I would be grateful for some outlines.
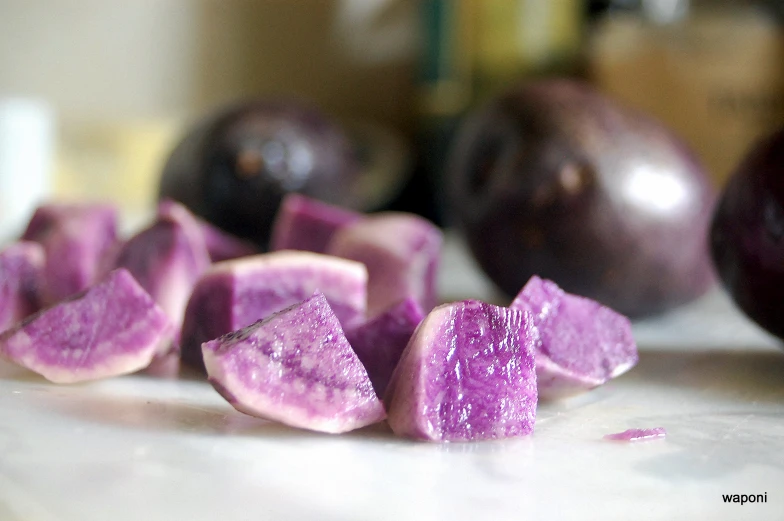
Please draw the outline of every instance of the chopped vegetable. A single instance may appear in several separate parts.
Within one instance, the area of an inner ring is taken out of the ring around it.
[[[388,406],[389,424],[396,434],[413,438],[435,441],[470,441],[526,435],[533,431],[537,404],[537,395],[534,353],[539,338],[530,312],[498,307],[476,301],[464,301],[440,306],[430,313],[418,327],[403,354],[386,392],[385,401]]]
[[[614,441],[627,441],[627,442],[648,440],[653,439],[660,439],[666,437],[666,430],[660,426],[655,428],[643,429],[631,429],[618,433],[608,434],[604,436],[604,439]]]
[[[201,234],[212,262],[218,262],[251,255],[258,253],[257,247],[251,243],[224,231],[204,220],[193,215],[184,205],[169,199],[165,199],[158,204],[158,217],[176,220],[187,225],[194,224]]]
[[[176,327],[176,339],[178,343],[186,305],[196,282],[210,265],[210,260],[203,237],[190,213],[183,208],[184,213],[176,218],[165,214],[158,218],[152,225],[133,236],[122,246],[115,261],[115,267],[126,268],[167,314]]]
[[[510,305],[511,309],[527,309],[532,311],[535,325],[540,331],[541,343],[536,352],[536,366],[540,398],[551,399],[571,395],[596,387],[627,371],[637,363],[638,355],[629,319],[590,299],[566,293],[553,282],[533,276]]]
[[[4,248],[0,253],[0,331],[4,330],[20,320],[37,311],[39,307],[39,300],[38,296],[44,264],[44,251],[41,245],[30,241],[20,241]]]
[[[375,391],[379,396],[383,396],[393,372],[415,329],[425,316],[418,302],[414,298],[409,297],[366,322],[357,326],[345,330],[346,336],[351,346],[367,370]]]
[[[300,250],[324,253],[335,232],[348,225],[364,218],[362,214],[295,193],[289,193],[282,201],[273,225],[270,250]]]
[[[427,220],[412,214],[388,212],[369,216],[362,220],[346,226],[335,233],[326,253],[361,262],[367,266],[369,276],[368,285],[368,314],[374,316],[405,298],[414,296],[426,312],[431,310],[437,301],[436,288],[436,278],[443,238],[442,233],[437,227]]]
[[[18,364],[42,375],[53,382],[68,383],[99,379],[134,372],[147,367],[156,355],[169,349],[174,334],[174,326],[163,311],[126,270],[119,269],[111,272],[99,283],[83,292],[31,316],[0,335],[0,354]]]
[[[247,414],[281,422],[291,426],[330,433],[341,433],[381,421],[385,416],[384,408],[374,391],[366,371],[345,338],[340,323],[322,294],[317,293],[310,298],[240,330],[203,344],[203,355],[209,379],[218,392],[238,410]]]
[[[362,264],[344,259],[308,252],[281,251],[253,256],[214,264],[197,283],[187,305],[182,332],[181,345],[183,362],[198,369],[203,369],[201,350],[202,343],[251,324],[275,312],[307,298],[317,289],[325,295],[342,325],[349,326],[364,321],[367,293],[367,271]]]
[[[108,270],[110,257],[117,245],[117,210],[113,206],[102,204],[49,204],[38,207],[21,239],[35,241],[41,243],[45,251],[45,262],[42,291],[42,304],[50,305],[85,289],[94,283]]]

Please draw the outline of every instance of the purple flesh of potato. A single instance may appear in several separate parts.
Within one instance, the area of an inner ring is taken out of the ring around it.
[[[107,258],[114,253],[117,237],[117,210],[113,206],[102,204],[48,204],[38,208],[31,219],[21,239],[36,241],[43,245],[45,252],[45,263],[42,288],[42,304],[50,305],[81,291],[93,284],[106,272]]]
[[[655,439],[662,439],[666,437],[666,430],[661,427],[654,427],[656,428],[636,429],[629,429],[623,432],[608,434],[602,437],[605,439],[612,441],[623,441],[627,442],[644,441]]]
[[[35,372],[56,383],[70,383],[100,379],[135,372],[148,366],[155,356],[170,346],[175,328],[163,311],[141,287],[127,270],[119,269],[109,273],[104,279],[84,292],[34,314],[0,335],[0,354],[14,362]]]
[[[393,375],[385,396],[390,427],[397,435],[432,441],[472,441],[525,435],[533,432],[537,403],[537,387],[534,355],[539,339],[530,312],[498,307],[478,301],[463,301],[437,307],[427,316],[414,333]]]
[[[115,267],[126,268],[167,314],[177,329],[174,342],[179,342],[179,334],[188,300],[197,281],[210,265],[210,259],[201,233],[193,220],[187,221],[188,213],[181,218],[173,219],[165,215],[160,218],[150,226],[129,239],[120,250],[115,261]]]
[[[289,193],[283,200],[273,224],[270,250],[300,250],[321,253],[325,252],[332,237],[336,231],[363,218],[362,214],[295,193]]]
[[[379,396],[383,396],[396,366],[415,329],[424,317],[424,312],[416,299],[409,297],[364,323],[345,330],[346,337],[352,347],[367,370],[375,391]]]
[[[4,248],[0,253],[0,332],[38,310],[39,306],[38,298],[40,283],[44,265],[44,250],[40,244],[29,241],[20,241]]]
[[[436,281],[443,236],[441,231],[429,221],[413,214],[388,212],[369,216],[336,232],[325,253],[365,263],[368,270],[368,315],[374,316],[408,296],[414,296],[427,312],[437,303]]]
[[[295,427],[330,433],[342,433],[381,421],[385,418],[385,411],[371,384],[366,371],[344,336],[340,323],[322,294],[317,293],[310,298],[240,330],[203,344],[203,355],[209,379],[218,392],[240,412],[280,422]]]
[[[536,363],[540,398],[553,399],[576,394],[600,385],[632,368],[638,362],[638,354],[628,318],[592,300],[565,292],[553,282],[533,276],[510,305],[511,309],[529,309],[533,313],[535,326],[540,330],[541,344],[536,354]]]
[[[310,252],[280,251],[214,264],[197,283],[188,302],[182,329],[181,348],[183,362],[197,369],[204,370],[201,349],[202,343],[246,326],[309,297],[317,290],[324,294],[341,323],[347,327],[362,322],[365,316],[367,288],[367,271],[361,263]]]
[[[184,205],[169,199],[165,199],[158,204],[158,218],[167,218],[179,221],[185,225],[194,225],[201,234],[212,262],[218,262],[251,255],[258,253],[257,247],[251,243],[221,230],[204,220],[193,215]]]

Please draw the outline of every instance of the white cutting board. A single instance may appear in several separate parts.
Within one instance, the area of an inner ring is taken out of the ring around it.
[[[339,436],[310,433],[247,417],[233,410],[204,382],[197,379],[162,380],[136,375],[83,385],[58,386],[10,365],[0,365],[0,521],[255,520],[537,520],[784,520],[784,351],[737,312],[718,290],[674,314],[634,326],[642,357],[637,367],[608,385],[570,400],[539,405],[535,434],[527,438],[482,443],[428,444],[395,438],[384,424]],[[489,296],[488,286],[454,243],[450,241],[443,276],[446,296]],[[669,433],[665,440],[631,443],[603,441],[604,434],[645,427],[665,427]],[[766,504],[724,504],[722,494],[766,494]]]

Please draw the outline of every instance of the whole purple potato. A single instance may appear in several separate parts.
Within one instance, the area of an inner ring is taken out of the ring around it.
[[[725,187],[713,218],[711,233],[711,250],[719,276],[738,306],[752,319],[768,331],[784,339],[784,127],[774,134],[763,139],[753,147],[734,173]]]
[[[267,247],[272,223],[283,195],[289,192],[299,192],[335,204],[352,207],[356,204],[356,177],[360,169],[353,144],[340,127],[314,108],[293,102],[271,101],[250,101],[237,104],[214,113],[196,125],[175,148],[166,162],[160,183],[159,196],[182,202],[198,215],[226,231],[253,241],[263,248]]]
[[[458,226],[463,230],[473,255],[490,278],[508,295],[515,295],[533,274],[553,280],[568,292],[590,297],[632,318],[658,313],[696,298],[707,290],[714,280],[706,240],[715,194],[702,167],[688,148],[663,126],[644,115],[621,106],[579,82],[567,80],[541,80],[520,85],[494,99],[466,119],[454,143],[447,175],[451,190],[450,201]]]

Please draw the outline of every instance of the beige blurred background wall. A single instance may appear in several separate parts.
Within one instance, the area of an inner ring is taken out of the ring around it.
[[[58,117],[61,145],[60,178],[76,176],[59,189],[77,197],[92,182],[91,191],[135,198],[149,197],[152,170],[182,124],[212,107],[240,97],[259,95],[281,95],[309,99],[335,116],[375,120],[406,132],[413,127],[414,60],[417,41],[416,0],[0,0],[0,96],[40,97],[51,103]],[[85,170],[97,172],[89,181]]]

